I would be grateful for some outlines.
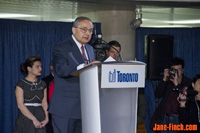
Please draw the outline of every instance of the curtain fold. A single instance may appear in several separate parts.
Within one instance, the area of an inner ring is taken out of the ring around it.
[[[173,44],[174,48],[173,51],[174,57],[177,56],[183,58],[185,62],[184,74],[188,77],[192,78],[195,74],[199,73],[200,75],[200,53],[199,55],[200,47],[200,36],[199,38],[200,32],[200,28],[138,28],[136,31],[136,56],[137,60],[141,61],[146,62],[145,57],[144,50],[145,40],[145,36],[150,34],[165,35],[172,35],[174,36],[174,40]],[[149,130],[149,123],[153,113],[155,110],[156,100],[154,94],[155,89],[157,81],[150,80],[146,80],[145,87],[145,94],[147,106],[145,123],[146,129],[146,133],[150,133],[154,131]]]
[[[41,78],[49,74],[50,72],[49,66],[50,64],[53,46],[57,43],[68,38],[72,33],[72,29],[73,22],[46,22],[28,21],[18,20],[0,19],[0,79],[0,133],[12,133],[14,125],[18,112],[15,94],[15,86],[18,80],[24,77],[20,72],[20,63],[24,62],[28,56],[37,55],[41,57],[42,63],[42,74]],[[101,23],[94,23],[97,33],[101,33]]]

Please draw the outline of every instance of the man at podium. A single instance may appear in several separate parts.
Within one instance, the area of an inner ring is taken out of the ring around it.
[[[86,44],[90,41],[93,31],[93,27],[94,27],[92,22],[89,18],[85,17],[77,17],[73,24],[72,31],[73,34],[70,38],[55,45],[53,51],[53,55],[54,79],[54,90],[49,106],[49,111],[52,115],[53,128],[55,133],[82,133],[81,120],[81,115],[80,94],[80,90],[79,77],[72,76],[71,74],[81,68],[90,64],[95,63],[99,63],[98,61],[94,61],[95,57],[93,48],[88,44]]]

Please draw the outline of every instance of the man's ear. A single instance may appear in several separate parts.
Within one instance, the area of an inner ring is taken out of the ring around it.
[[[75,32],[76,28],[74,27],[72,27],[72,33],[75,34]]]

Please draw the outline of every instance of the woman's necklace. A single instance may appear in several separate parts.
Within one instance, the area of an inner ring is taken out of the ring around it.
[[[26,77],[25,79],[29,81],[34,83],[37,82],[37,78],[34,78],[34,79]]]

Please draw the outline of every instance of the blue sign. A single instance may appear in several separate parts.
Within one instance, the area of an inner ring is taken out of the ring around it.
[[[108,77],[109,81],[107,82],[114,82],[112,83],[119,82],[138,82],[138,73],[121,73],[120,71],[116,71],[116,69],[112,70],[114,71],[109,71],[108,75],[109,73],[109,79]]]
[[[109,64],[102,65],[101,74],[101,88],[127,88],[140,87],[144,87],[145,83],[145,64],[139,64],[135,65],[135,63],[131,63],[124,65],[119,65]]]

